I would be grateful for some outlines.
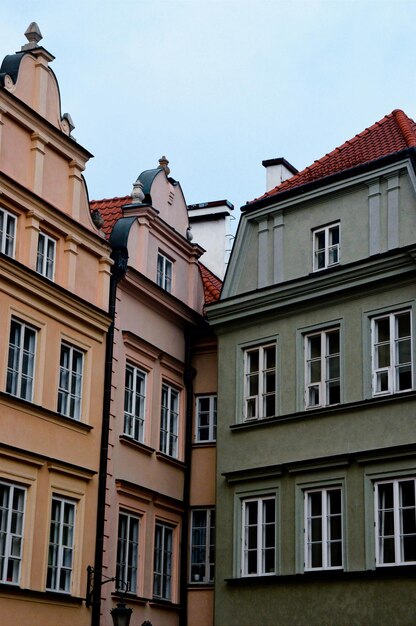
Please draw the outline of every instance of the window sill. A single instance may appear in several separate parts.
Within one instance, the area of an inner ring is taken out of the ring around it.
[[[15,403],[24,407],[29,408],[32,414],[36,415],[36,411],[43,416],[45,416],[57,422],[61,422],[62,424],[71,425],[76,428],[88,432],[92,430],[92,426],[83,422],[60,414],[35,403],[23,399],[5,392],[0,392],[0,398],[6,399],[10,402]]]
[[[125,604],[131,604],[146,605],[149,600],[148,598],[142,597],[136,595],[131,593],[127,593],[123,594],[118,592],[112,592],[111,596],[114,601],[119,602],[121,598],[127,603]]]
[[[71,595],[66,593],[51,591],[52,590],[43,591],[33,590],[10,584],[4,583],[0,583],[0,596],[5,594],[10,595],[23,596],[53,602],[60,602],[70,604],[76,604],[81,605],[85,598]]]
[[[216,441],[194,441],[192,444],[192,448],[211,448],[216,447]]]
[[[154,607],[170,610],[180,611],[180,604],[176,604],[168,600],[165,600],[156,598],[152,598],[149,602],[149,606]]]
[[[370,570],[347,571],[330,569],[328,570],[310,571],[302,573],[286,575],[266,575],[224,579],[227,584],[231,586],[243,586],[277,584],[304,584],[322,581],[327,582],[337,582],[369,580],[383,580],[407,578],[414,579],[416,572],[416,565],[404,565],[402,566],[385,566]]]
[[[189,591],[210,590],[214,590],[214,584],[212,581],[211,583],[205,582],[189,582],[188,585],[188,589]]]
[[[177,459],[159,451],[156,451],[156,457],[157,459],[167,463],[179,467],[177,468],[185,469],[187,465],[183,462]]]
[[[231,431],[242,431],[248,429],[264,427],[270,426],[289,421],[309,419],[315,416],[321,416],[341,413],[348,411],[361,410],[367,407],[377,406],[379,404],[388,404],[416,398],[416,391],[412,390],[407,392],[403,392],[375,397],[354,402],[345,403],[317,408],[312,408],[306,409],[292,413],[242,422],[230,425]]]
[[[155,449],[132,438],[128,436],[124,435],[120,435],[119,439],[121,443],[132,447],[143,452],[144,453],[150,456],[155,452]]]

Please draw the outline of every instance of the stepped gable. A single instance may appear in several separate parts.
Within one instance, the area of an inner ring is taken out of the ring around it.
[[[91,212],[99,211],[104,221],[102,228],[108,240],[115,224],[122,216],[122,206],[132,203],[132,198],[130,195],[122,197],[116,197],[109,199],[96,200],[90,201],[90,206]]]
[[[248,207],[251,203],[269,197],[273,197],[283,192],[300,186],[378,159],[411,147],[416,147],[416,123],[401,110],[396,109],[374,124],[301,171],[261,196],[247,203]]]
[[[204,299],[205,305],[210,304],[219,300],[220,295],[222,286],[222,281],[209,270],[206,266],[199,262],[200,271],[203,283],[204,291]]]

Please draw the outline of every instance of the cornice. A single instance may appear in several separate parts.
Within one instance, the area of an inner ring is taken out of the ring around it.
[[[380,282],[394,277],[396,282],[401,279],[405,280],[416,271],[416,246],[412,245],[407,247],[366,258],[362,260],[317,273],[310,274],[304,277],[227,298],[206,307],[207,317],[212,326],[254,316],[264,315],[271,312],[275,315],[290,307],[301,307],[323,298],[347,295],[351,290],[377,288]]]

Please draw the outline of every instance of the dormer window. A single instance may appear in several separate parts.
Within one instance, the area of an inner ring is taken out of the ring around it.
[[[318,271],[339,264],[340,256],[340,224],[336,223],[314,231],[313,234],[313,270]]]
[[[160,252],[157,259],[157,284],[163,289],[171,294],[172,288],[173,262]]]
[[[14,257],[15,241],[16,217],[4,209],[0,208],[0,252],[7,255],[7,256]]]

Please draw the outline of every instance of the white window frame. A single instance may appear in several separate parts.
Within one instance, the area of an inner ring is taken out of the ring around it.
[[[52,281],[54,280],[55,270],[56,246],[56,240],[40,230],[38,237],[37,259],[36,266],[36,271]]]
[[[120,510],[118,522],[117,556],[116,569],[116,589],[121,588],[131,593],[137,594],[139,558],[140,517],[121,511]]]
[[[174,528],[161,522],[156,522],[155,527],[154,557],[153,580],[153,597],[171,601],[172,597],[173,554],[174,548]]]
[[[159,251],[157,259],[157,285],[169,293],[173,292],[172,291],[173,273],[173,261]]]
[[[33,399],[33,391],[35,374],[36,358],[37,330],[31,326],[22,321],[12,317],[10,328],[8,356],[7,378],[6,385],[6,392],[14,396],[31,402]],[[12,344],[12,338],[13,326],[20,328],[18,342],[17,344]]]
[[[413,354],[412,311],[408,308],[375,316],[371,320],[372,370],[372,390],[373,396],[387,395],[409,391],[414,388]],[[384,319],[389,319],[389,340],[382,342],[377,341],[377,323]],[[398,321],[399,315],[408,314],[409,318],[410,335],[402,337],[398,337]],[[411,385],[403,389],[399,389],[399,370],[400,366],[410,367],[411,381]],[[410,342],[410,362],[398,363],[398,351],[400,343],[405,341]],[[387,348],[390,366],[378,367],[378,360],[377,351],[382,349],[384,345]],[[387,377],[387,389],[378,390],[380,381],[382,377]]]
[[[344,566],[344,536],[343,519],[344,515],[343,508],[343,491],[341,486],[337,486],[309,489],[304,492],[304,567],[305,571],[327,570],[342,570]],[[331,544],[339,543],[341,547],[341,565],[332,565],[330,550]],[[311,509],[311,494],[321,494],[321,515],[312,516]],[[335,513],[331,513],[330,506],[330,492],[338,491],[340,494],[340,511]],[[312,563],[312,546],[314,543],[321,544],[321,566],[314,566]],[[331,518],[338,517],[340,520],[340,529],[341,537],[334,539],[331,533]],[[312,520],[320,520],[321,541],[314,541],[312,538]]]
[[[165,454],[174,458],[178,457],[179,422],[180,392],[169,384],[163,382],[162,387],[161,402],[160,433],[160,451]],[[166,404],[164,401],[166,397]]]
[[[317,229],[313,231],[313,271],[320,271],[339,264],[340,260],[340,254],[341,232],[340,222],[336,222],[329,225]],[[324,238],[324,246],[319,248],[319,237],[323,234]],[[334,232],[338,232],[338,242],[333,243],[333,236]],[[319,259],[323,256],[323,265],[320,267]]]
[[[65,341],[61,341],[59,377],[58,388],[58,395],[57,412],[61,415],[80,421],[82,412],[82,399],[83,381],[84,359],[84,352],[77,347],[70,344]],[[74,368],[74,357],[81,357],[81,371],[77,372]],[[68,367],[64,367],[62,360],[64,349],[68,354]],[[78,378],[79,384],[76,383]]]
[[[0,206],[0,252],[14,259],[15,253],[16,226],[17,220],[16,216]]]
[[[19,585],[20,578],[23,544],[24,524],[26,501],[26,489],[18,485],[2,482],[0,482],[0,486],[7,501],[0,501],[0,582],[6,584],[15,585]]]
[[[241,577],[254,577],[275,575],[276,571],[276,554],[277,550],[276,541],[277,515],[275,495],[264,495],[266,496],[251,498],[246,498],[242,500],[242,526],[241,537],[242,541],[241,550]],[[257,509],[257,524],[249,525],[248,514],[248,507],[254,504]],[[265,556],[266,550],[273,551],[273,571],[266,571],[266,561]],[[249,552],[256,552],[256,572],[249,572]],[[273,502],[273,521],[268,521],[266,517],[266,502]],[[267,535],[266,531],[268,526],[273,526],[273,546],[266,546]],[[256,526],[256,532],[255,547],[251,548],[249,543],[250,535],[250,528]]]
[[[200,443],[216,442],[217,414],[217,395],[201,395],[196,398],[196,413],[195,436],[195,442]],[[208,404],[208,407],[203,407],[201,403]]]
[[[409,565],[415,564],[416,560],[404,560],[404,553],[403,536],[405,538],[403,518],[403,511],[408,510],[413,510],[413,519],[416,514],[416,478],[412,477],[401,477],[396,479],[377,480],[374,484],[374,493],[375,529],[376,563],[377,567],[383,567]],[[401,492],[400,485],[405,482],[413,482],[414,496],[414,505],[406,507],[401,504]],[[385,508],[380,506],[380,495],[379,486],[388,484],[393,486],[393,508]],[[387,535],[383,533],[383,523],[380,519],[382,511],[392,514],[393,522],[393,534]],[[384,541],[387,539],[392,540],[394,545],[394,561],[385,562],[383,555]],[[416,542],[416,531],[407,535],[413,536]]]
[[[51,512],[47,579],[46,588],[49,590],[70,594],[71,592],[75,544],[74,538],[75,532],[76,510],[76,502],[57,495],[52,495]],[[69,518],[69,522],[65,520],[66,511],[71,511]],[[57,517],[53,518],[54,502],[56,506]],[[54,529],[55,524],[56,536],[53,535]],[[60,584],[63,578],[65,584]]]
[[[340,326],[335,326],[321,330],[305,334],[304,341],[305,359],[304,357],[305,369],[304,375],[305,383],[305,408],[310,409],[339,404],[341,401],[341,330]],[[339,352],[329,353],[329,336],[334,333],[338,333]],[[320,357],[313,357],[311,353],[311,340],[315,338],[320,338]],[[331,402],[330,395],[331,385],[338,382],[339,389],[339,398],[338,402]],[[338,363],[339,375],[331,378],[330,363],[333,358],[338,358]],[[313,365],[320,362],[320,379],[312,380],[312,371]],[[312,394],[318,394],[318,398],[317,402],[311,402]]]
[[[277,344],[275,341],[244,349],[244,421],[250,421],[272,417],[277,414],[277,400],[278,396],[277,383]],[[267,351],[274,348],[274,367],[267,367],[266,359]],[[251,356],[257,354],[258,362],[258,370],[251,371]],[[274,410],[272,415],[268,415],[267,405],[268,400],[274,396]],[[250,384],[257,378],[257,393],[251,393]],[[273,376],[273,390],[269,391],[266,386],[270,376]]]
[[[147,380],[147,376],[146,372],[127,362],[125,373],[124,419],[124,434],[141,443],[144,443],[145,427],[146,397]]]
[[[215,559],[215,508],[207,508],[205,509],[194,509],[191,513],[190,542],[190,569],[189,582],[195,584],[212,584],[214,581]],[[204,518],[204,525],[196,526],[195,521],[197,515]]]

